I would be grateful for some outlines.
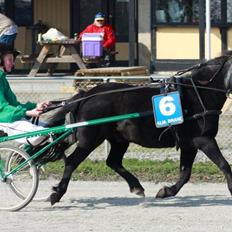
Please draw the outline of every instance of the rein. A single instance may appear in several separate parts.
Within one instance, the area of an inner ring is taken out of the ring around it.
[[[58,101],[60,100],[51,101],[52,104],[54,104],[54,106],[48,107],[43,110],[43,113],[45,113],[51,110],[52,110],[65,106],[77,103],[78,102],[80,102],[96,96],[98,96],[115,93],[128,92],[128,91],[137,90],[149,87],[149,88],[153,88],[153,87],[146,85],[142,86],[140,86],[124,88],[112,90],[106,91],[101,92],[93,94],[83,97],[81,97],[72,101],[71,101],[68,99],[62,100]],[[157,87],[160,87],[162,85],[158,85],[161,83],[157,83],[157,85]]]
[[[228,96],[232,91],[231,89],[227,90],[220,89],[216,88],[208,87],[203,86],[180,83],[170,81],[164,82],[162,81],[164,80],[160,80],[155,83],[152,83],[141,86],[131,87],[113,90],[105,91],[93,94],[83,97],[81,97],[72,101],[70,101],[69,99],[59,100],[55,100],[50,102],[54,105],[47,108],[43,110],[43,113],[46,113],[52,110],[65,106],[77,103],[91,98],[97,96],[115,93],[127,92],[140,89],[149,88],[155,88],[160,87],[158,88],[164,87],[167,85],[176,85],[180,86],[189,87],[196,89],[210,90],[213,91],[225,93]],[[151,86],[155,84],[157,85],[155,86]]]
[[[190,71],[197,70],[209,64],[208,62],[204,62],[183,70],[178,71],[178,72],[166,80],[163,79],[155,81],[152,79],[153,83],[150,83],[142,86],[138,86],[118,89],[110,90],[88,95],[88,96],[81,97],[77,99],[70,101],[70,99],[59,100],[51,101],[53,105],[43,110],[43,113],[65,106],[70,105],[89,99],[93,97],[98,96],[115,93],[125,92],[142,89],[146,88],[158,88],[156,87],[162,88],[162,86],[165,90],[165,92],[168,90],[170,85],[182,87],[187,87],[194,88],[194,90],[201,105],[203,109],[203,113],[197,114],[198,115],[207,115],[209,111],[207,111],[199,94],[198,89],[207,90],[225,93],[228,98],[229,95],[232,91],[231,89],[226,90],[222,89],[198,85],[195,84],[192,78],[192,74],[190,78],[184,77],[182,77],[182,75]],[[220,66],[210,79],[209,81],[205,81],[206,82],[202,83],[203,81],[197,81],[201,84],[205,85],[211,83],[221,71],[228,60],[232,58],[232,56],[228,56],[221,64],[220,62]],[[174,81],[172,80],[177,80],[181,78],[182,79],[186,79],[191,81],[191,84],[182,83],[179,81]],[[191,117],[195,118],[195,115]],[[155,83],[155,87],[154,86]]]

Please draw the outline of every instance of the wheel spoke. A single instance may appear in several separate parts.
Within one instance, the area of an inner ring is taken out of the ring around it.
[[[38,186],[38,175],[36,166],[30,161],[26,162],[24,166],[19,169],[14,173],[11,174],[11,171],[27,160],[29,158],[28,154],[19,148],[9,145],[0,146],[0,158],[2,163],[4,163],[4,172],[7,173],[5,181],[0,181],[0,196],[1,194],[0,203],[0,210],[5,210],[14,211],[19,210],[26,206],[33,198],[37,190]]]

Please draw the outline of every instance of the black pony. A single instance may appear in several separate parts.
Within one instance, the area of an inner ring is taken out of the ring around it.
[[[228,55],[224,55],[193,67],[178,78],[178,85],[173,82],[174,78],[167,79],[165,86],[171,89],[177,87],[181,94],[181,99],[185,118],[184,123],[169,129],[165,128],[156,128],[153,115],[87,127],[81,127],[76,130],[76,137],[78,141],[78,145],[73,153],[65,159],[65,167],[62,179],[51,195],[51,204],[58,202],[66,192],[72,173],[85,158],[105,140],[109,142],[111,146],[106,162],[106,164],[126,180],[129,186],[131,192],[144,196],[144,189],[137,178],[125,169],[122,164],[123,157],[131,141],[144,147],[153,148],[164,148],[178,146],[180,149],[180,175],[178,181],[173,185],[169,187],[165,186],[158,192],[156,197],[161,198],[175,196],[185,183],[187,183],[190,177],[193,163],[198,150],[203,151],[209,159],[213,161],[224,174],[228,185],[229,190],[232,194],[232,175],[230,166],[221,153],[215,139],[218,129],[219,114],[226,99],[226,95],[232,88],[232,58]],[[64,117],[66,113],[72,112],[76,121],[83,121],[105,117],[138,112],[145,112],[152,111],[152,103],[151,99],[153,95],[160,94],[160,85],[151,84],[141,87],[134,87],[128,84],[112,83],[97,86],[86,92],[78,94],[67,101],[69,104],[61,108],[52,118],[49,125],[54,126],[64,123]]]

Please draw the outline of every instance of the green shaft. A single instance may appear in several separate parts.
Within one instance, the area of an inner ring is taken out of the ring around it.
[[[113,116],[85,121],[67,125],[58,126],[46,129],[44,129],[32,132],[21,133],[16,135],[0,137],[0,142],[4,142],[6,141],[13,140],[26,137],[26,138],[38,136],[45,136],[51,134],[61,133],[71,129],[86,126],[96,125],[100,124],[112,122],[135,118],[141,117],[143,116],[142,114],[144,113],[132,113],[130,114],[125,114],[121,115]]]
[[[3,177],[1,178],[6,178],[11,175],[14,174],[22,168],[26,167],[24,166],[29,162],[27,161],[33,160],[43,153],[43,152],[47,150],[51,147],[56,143],[63,139],[64,138],[69,134],[70,134],[70,131],[66,131],[66,132],[52,142],[47,145],[40,150],[34,154],[29,158],[18,165],[9,172],[7,173],[3,173],[5,174],[1,173],[1,170],[2,172],[4,166],[1,163],[1,158],[0,160],[0,178]]]

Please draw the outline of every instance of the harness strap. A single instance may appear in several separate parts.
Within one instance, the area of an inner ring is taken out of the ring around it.
[[[54,104],[54,106],[47,107],[47,108],[43,110],[43,113],[45,113],[51,110],[68,105],[69,105],[86,100],[93,97],[98,96],[104,95],[106,94],[117,93],[124,92],[141,89],[146,88],[153,88],[153,86],[149,86],[147,85],[145,86],[141,86],[129,87],[121,89],[117,89],[113,90],[105,91],[93,94],[83,97],[81,97],[70,102],[69,99],[57,101],[51,101],[52,104]],[[158,84],[161,85],[161,83],[156,83],[157,84],[156,88],[157,86],[158,88]],[[153,83],[152,85],[154,85]]]
[[[190,120],[197,119],[207,116],[212,115],[219,115],[223,112],[222,111],[212,110],[207,110],[204,112],[195,114],[191,116],[187,117],[185,117],[186,120]]]
[[[206,112],[206,109],[201,98],[199,93],[193,80],[192,79],[191,77],[190,80],[194,89],[195,92],[199,101],[201,106],[202,106],[204,112]]]

